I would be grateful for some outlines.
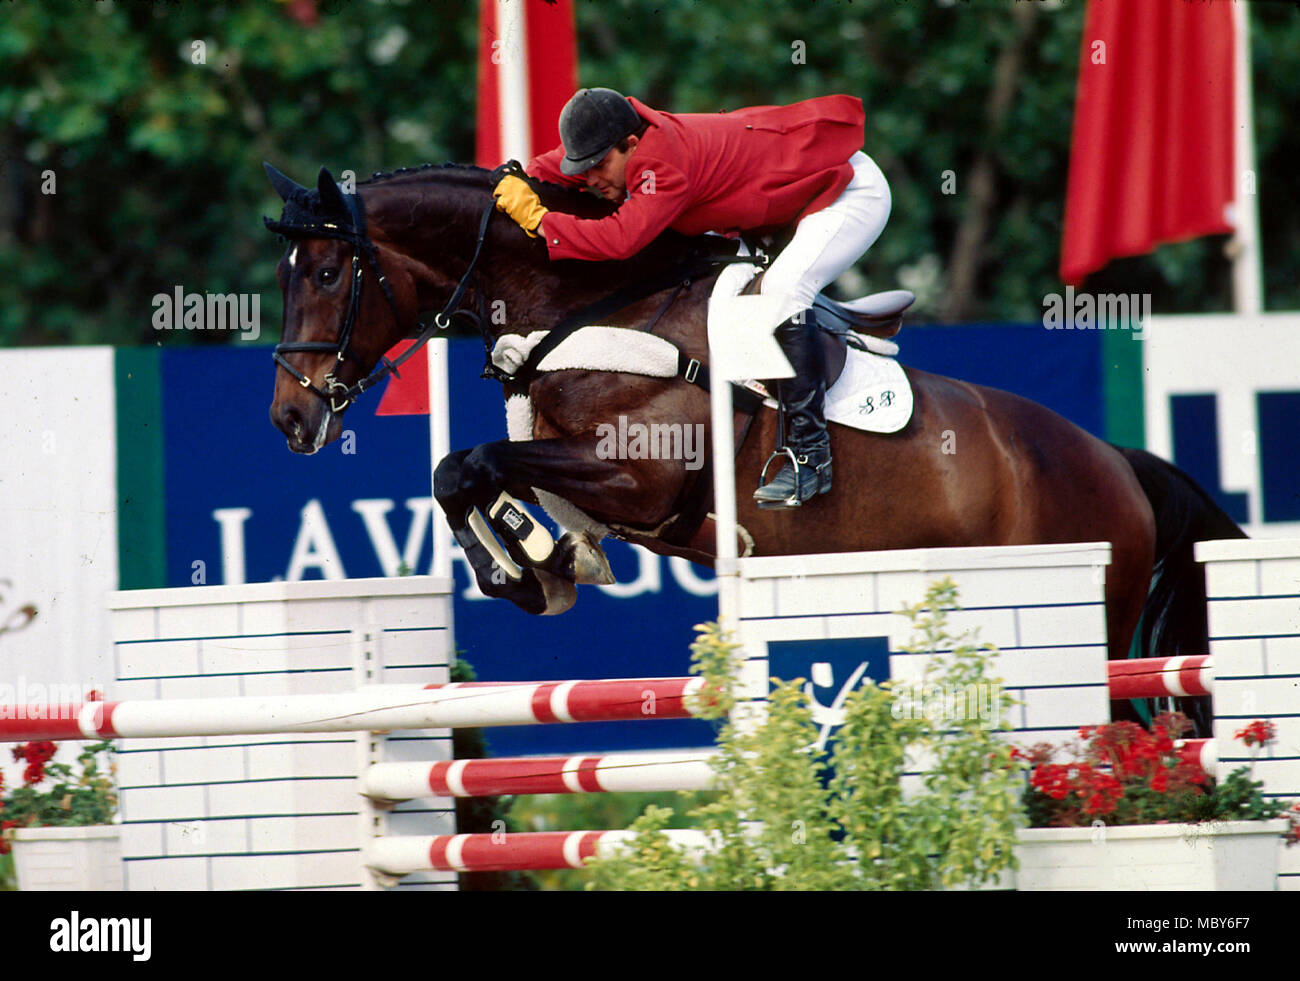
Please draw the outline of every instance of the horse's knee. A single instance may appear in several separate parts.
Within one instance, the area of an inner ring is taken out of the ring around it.
[[[440,503],[445,504],[453,499],[460,493],[463,464],[470,451],[460,450],[449,454],[440,461],[435,469],[433,483],[434,496]]]
[[[490,492],[494,496],[505,484],[505,475],[495,448],[494,444],[482,444],[467,452],[460,467],[459,482],[461,491],[477,498]]]

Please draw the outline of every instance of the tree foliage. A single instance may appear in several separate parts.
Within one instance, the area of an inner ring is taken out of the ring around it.
[[[259,292],[267,328],[280,308],[273,270],[278,251],[258,219],[279,207],[260,170],[264,158],[304,182],[323,164],[364,177],[374,170],[473,157],[477,6],[472,0],[294,0],[294,4],[179,0],[5,0],[0,3],[0,247],[0,344],[157,343],[150,321],[152,296],[180,285],[192,292]],[[971,295],[959,308],[975,319],[1038,319],[1043,295],[1056,290],[1073,100],[1084,7],[1082,0],[1042,0],[1024,19],[1008,16],[1017,0],[829,0],[754,5],[748,0],[575,0],[581,83],[609,85],[672,111],[712,111],[848,91],[867,104],[866,148],[890,178],[894,207],[888,227],[845,288],[913,287],[930,317],[948,308],[947,283],[957,231],[968,215],[970,174],[984,155],[992,168],[994,190]],[[1268,305],[1275,310],[1300,306],[1300,193],[1293,178],[1300,134],[1290,123],[1300,112],[1300,20],[1289,5],[1253,4],[1259,189]],[[1163,247],[1153,255],[1115,262],[1088,285],[1096,290],[1150,291],[1156,312],[1227,309],[1231,295],[1222,237]],[[994,125],[988,116],[995,64],[1020,29],[1026,32],[1006,116]],[[229,336],[182,332],[166,342],[228,342]],[[315,3],[315,26],[299,23],[289,12]],[[41,193],[52,172],[58,193]],[[956,193],[942,192],[950,172]]]

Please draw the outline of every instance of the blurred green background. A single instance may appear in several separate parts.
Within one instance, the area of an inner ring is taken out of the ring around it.
[[[358,173],[473,157],[477,8],[476,2],[318,0],[314,27],[294,19],[302,3],[117,0],[3,0],[0,4],[0,337],[0,344],[155,344],[150,297],[180,285],[191,291],[260,292],[268,326],[280,308],[273,272],[280,250],[259,217],[280,210],[259,166],[267,159],[305,183],[322,164]],[[907,286],[919,294],[918,320],[1038,320],[1044,294],[1061,289],[1057,276],[1076,73],[1084,11],[1083,0],[868,0],[754,4],[752,0],[575,0],[581,84],[612,86],[669,111],[714,111],[847,91],[867,106],[867,148],[892,182],[894,212],[883,236],[857,267],[854,291]],[[1294,175],[1300,148],[1299,16],[1293,4],[1251,4],[1263,254],[1268,309],[1300,309],[1300,190]],[[1229,270],[1220,236],[1161,248],[1154,255],[1117,261],[1086,284],[1096,291],[1151,292],[1155,312],[1216,311],[1231,307]],[[170,342],[226,343],[233,334],[180,332]],[[53,171],[58,193],[41,194],[44,172]],[[956,194],[941,193],[946,170],[956,179]],[[204,63],[195,63],[196,40],[204,43]]]

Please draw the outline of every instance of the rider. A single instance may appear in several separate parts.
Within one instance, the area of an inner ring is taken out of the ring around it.
[[[579,90],[562,110],[559,123],[562,146],[534,158],[525,169],[531,176],[572,186],[585,186],[620,206],[606,218],[590,220],[547,210],[524,180],[506,175],[495,188],[496,204],[532,236],[542,233],[550,259],[608,260],[631,257],[668,227],[687,235],[772,232],[798,221],[792,240],[765,272],[759,292],[787,299],[774,335],[796,374],[778,385],[779,398],[788,420],[787,447],[799,467],[784,466],[772,481],[756,490],[753,498],[764,507],[794,507],[831,488],[831,455],[823,408],[825,392],[821,351],[814,318],[804,316],[817,294],[861,256],[879,236],[890,214],[891,194],[881,170],[860,148],[864,141],[864,111],[860,99],[836,94],[782,107],[754,107],[723,114],[668,114],[605,87]]]

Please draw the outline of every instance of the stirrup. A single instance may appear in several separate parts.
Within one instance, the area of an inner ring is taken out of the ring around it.
[[[800,466],[797,456],[789,446],[782,446],[774,450],[767,459],[760,474],[759,485],[760,490],[767,485],[766,475],[771,462],[778,457],[787,458],[793,469],[794,480],[792,493],[789,497],[780,501],[766,502],[756,502],[760,508],[773,509],[780,507],[799,507],[802,503],[797,496],[800,484],[799,476]]]

